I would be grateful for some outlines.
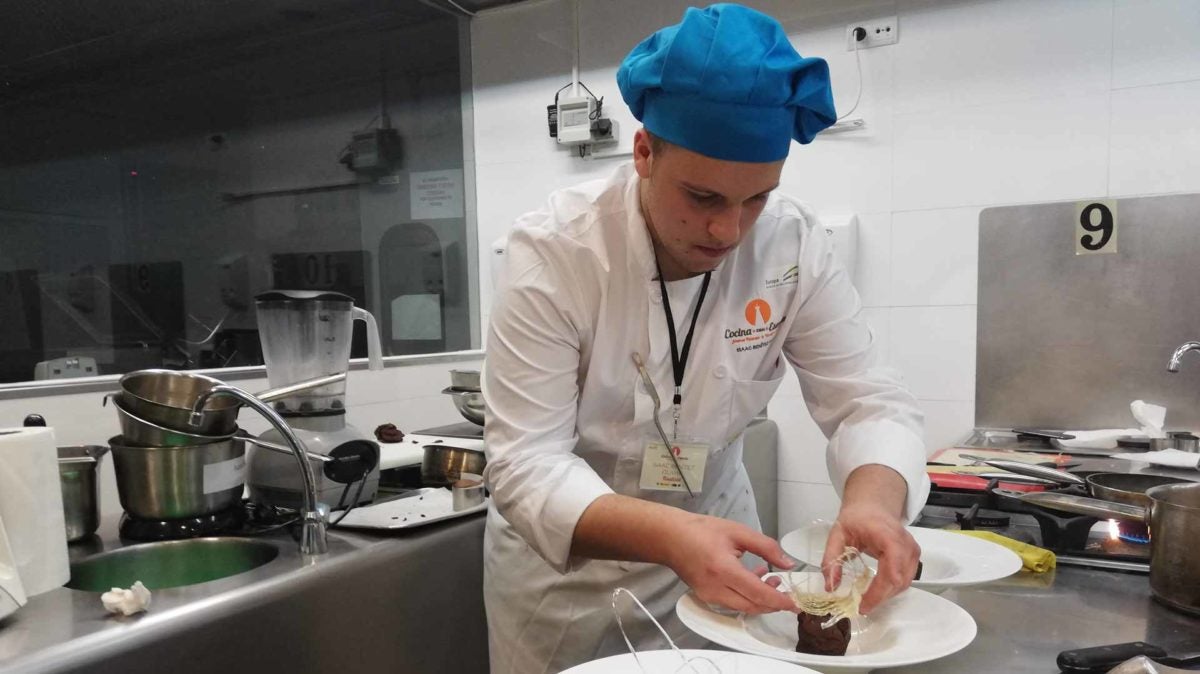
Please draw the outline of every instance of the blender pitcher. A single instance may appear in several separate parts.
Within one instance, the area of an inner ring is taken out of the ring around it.
[[[271,290],[255,296],[259,332],[270,387],[283,386],[316,377],[348,371],[354,320],[366,321],[370,369],[377,370],[383,367],[378,329],[373,314],[354,306],[352,297],[338,292],[299,290]],[[345,381],[276,401],[274,405],[281,413],[302,415],[344,410]]]

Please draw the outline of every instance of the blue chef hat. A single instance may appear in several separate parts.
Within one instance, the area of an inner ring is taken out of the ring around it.
[[[791,45],[780,23],[767,15],[736,4],[716,4],[704,9],[688,8],[680,24],[661,29],[636,46],[626,58],[617,72],[618,87],[635,117],[655,136],[715,159],[750,162],[771,162],[786,158],[792,137],[804,145],[836,121],[827,63],[821,58],[802,58]]]

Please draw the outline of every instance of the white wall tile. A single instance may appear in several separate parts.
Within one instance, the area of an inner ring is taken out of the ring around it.
[[[932,307],[892,308],[891,313],[891,362],[900,370],[913,393],[921,400],[972,401],[974,397],[976,313],[974,305],[949,307]]]
[[[927,452],[953,446],[967,437],[974,428],[974,403],[954,401],[931,401],[923,400],[918,402],[925,414],[925,440]]]
[[[893,217],[889,211],[884,213],[864,213],[859,215],[856,267],[853,274],[854,284],[865,307],[882,307],[891,305]]]
[[[1112,4],[1093,0],[1014,0],[979,2],[947,2],[940,0],[903,4],[899,19],[899,39],[895,47],[895,104],[897,113],[925,113],[937,120],[951,108],[1060,96],[1087,96],[1108,90],[1111,58]]]
[[[1200,127],[1196,120],[1200,117],[1200,81],[1121,90],[1113,92],[1110,193],[1115,196],[1170,192],[1190,192],[1200,190]]]
[[[890,211],[892,203],[891,52],[887,48],[860,51],[862,92],[858,107],[851,113],[860,84],[855,54],[846,51],[844,25],[815,31],[806,31],[790,36],[793,44],[801,54],[825,58],[829,65],[838,115],[864,119],[867,125],[862,131],[822,135],[807,146],[793,145],[782,178],[782,189],[812,204],[816,209],[858,212],[875,212]]]
[[[1108,94],[1089,96],[1031,100],[940,111],[936,114],[896,114],[895,122],[894,211],[917,210],[962,206],[1064,200],[1105,194],[1107,175],[1109,108]]]
[[[978,272],[978,222],[979,208],[968,208],[927,211],[910,211],[897,213],[892,217],[891,303],[896,306],[976,304],[977,298]]]
[[[775,395],[768,408],[768,415],[779,427],[778,469],[779,479],[799,482],[830,483],[825,461],[827,439],[808,413],[803,397]]]
[[[817,519],[830,521],[836,518],[841,502],[831,484],[815,484],[781,481],[779,485],[779,531],[781,536]]]
[[[1200,79],[1200,51],[1197,47],[1197,37],[1200,33],[1200,4],[1192,0],[1116,0],[1114,9],[1115,29],[1113,36],[1114,50],[1112,87],[1119,88]]]

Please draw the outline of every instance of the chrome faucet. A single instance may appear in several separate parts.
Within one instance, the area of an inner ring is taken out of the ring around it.
[[[1174,352],[1171,357],[1167,367],[1168,371],[1174,373],[1179,371],[1182,357],[1189,351],[1200,350],[1200,342],[1194,341],[1189,341],[1178,347]]]
[[[222,384],[211,388],[196,400],[189,421],[191,427],[200,425],[205,405],[210,398],[222,396],[234,397],[263,416],[281,435],[299,464],[303,483],[303,506],[301,512],[302,526],[300,540],[300,552],[304,555],[319,555],[327,552],[326,526],[317,501],[316,480],[308,458],[308,453],[302,442],[277,412],[256,397],[239,388]]]

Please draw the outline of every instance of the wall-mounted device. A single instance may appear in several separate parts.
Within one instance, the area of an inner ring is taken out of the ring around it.
[[[381,104],[378,127],[354,132],[350,141],[340,154],[338,161],[354,172],[372,177],[381,177],[390,173],[398,166],[402,157],[402,140],[397,130],[392,127],[387,107],[386,70],[381,68],[380,78]]]
[[[603,116],[603,97],[596,98],[586,86],[581,83],[571,82],[561,88],[556,94],[554,103],[547,106],[547,123],[550,137],[555,138],[559,145],[572,146],[577,148],[580,156],[585,156],[596,144],[615,143],[617,137],[616,122]],[[573,88],[571,95],[563,95],[564,89]],[[577,93],[580,88],[583,93]]]

